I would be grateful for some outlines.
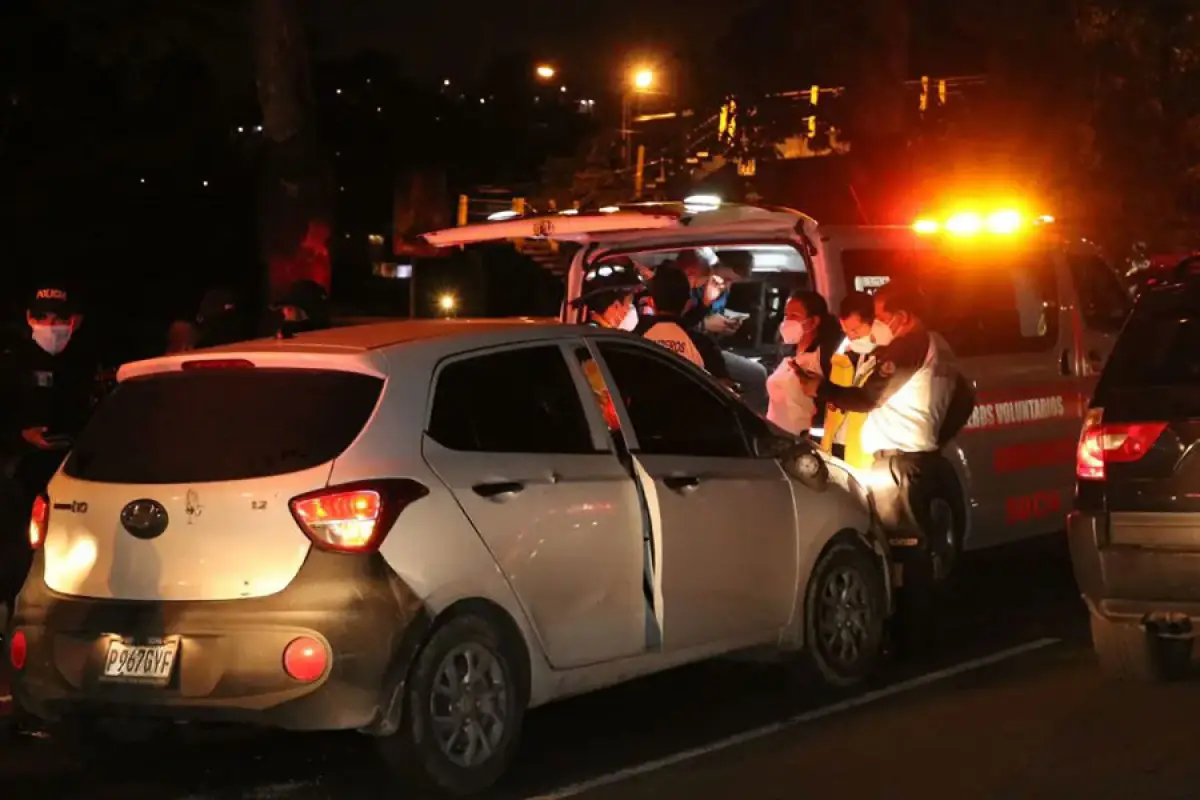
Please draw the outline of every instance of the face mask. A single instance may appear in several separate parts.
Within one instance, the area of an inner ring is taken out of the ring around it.
[[[877,319],[872,326],[870,337],[877,346],[885,347],[891,343],[894,339],[894,333],[890,326]]]
[[[780,326],[780,335],[783,342],[789,345],[794,345],[800,342],[805,336],[808,331],[806,323],[795,320],[784,320]]]
[[[626,315],[618,326],[619,329],[625,331],[633,331],[636,327],[639,321],[639,316],[636,308],[631,304]]]
[[[57,325],[39,325],[31,326],[33,339],[38,346],[51,355],[57,355],[65,349],[72,335],[71,325],[55,324]]]
[[[874,351],[877,347],[876,343],[871,340],[871,335],[856,339],[850,339],[848,342],[848,349],[860,355],[867,355]]]

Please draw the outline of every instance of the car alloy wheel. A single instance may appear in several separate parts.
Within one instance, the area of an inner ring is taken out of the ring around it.
[[[503,669],[495,655],[480,643],[466,643],[455,648],[446,654],[437,670],[429,700],[434,737],[446,758],[458,767],[473,768],[484,763],[493,756],[503,740],[506,728],[509,689]]]
[[[842,567],[829,573],[820,594],[820,606],[817,612],[819,644],[827,658],[842,667],[853,668],[858,662],[864,649],[869,646],[871,636],[869,630],[872,612],[868,591],[861,575],[852,567]]]

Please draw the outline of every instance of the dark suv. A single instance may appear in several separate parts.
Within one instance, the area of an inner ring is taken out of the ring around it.
[[[1077,454],[1077,489],[1075,507],[1067,522],[1075,576],[1090,610],[1094,647],[1103,670],[1116,677],[1147,680],[1174,678],[1189,668],[1193,636],[1200,635],[1200,278],[1188,278],[1185,264],[1176,282],[1150,288],[1140,297],[1109,358],[1084,421]]]

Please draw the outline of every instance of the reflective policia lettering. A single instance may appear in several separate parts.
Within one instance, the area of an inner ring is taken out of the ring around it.
[[[1035,422],[1067,416],[1067,403],[1062,395],[1000,402],[982,403],[976,406],[964,430],[969,430]]]

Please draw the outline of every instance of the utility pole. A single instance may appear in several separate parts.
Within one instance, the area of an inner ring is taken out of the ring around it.
[[[644,180],[645,156],[646,150],[645,145],[638,145],[634,182],[634,198],[640,200],[643,194]]]

